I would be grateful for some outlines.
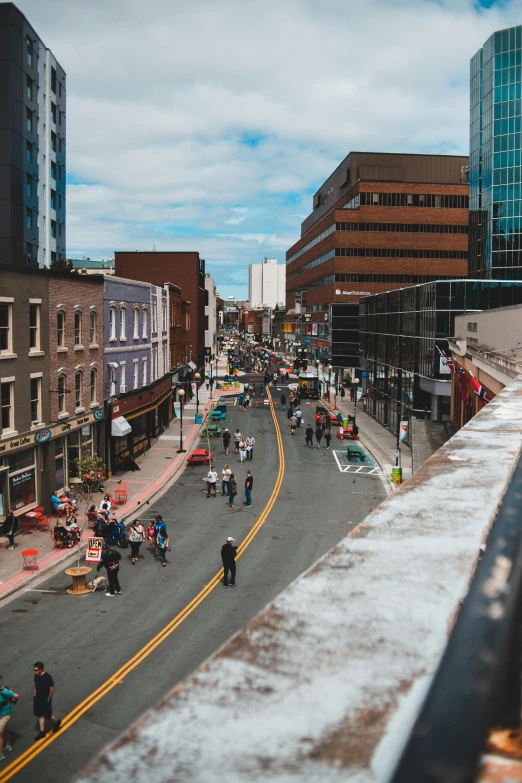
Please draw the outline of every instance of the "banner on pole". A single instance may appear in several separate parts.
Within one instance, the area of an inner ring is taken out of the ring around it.
[[[408,420],[404,420],[403,422],[401,419],[400,426],[400,435],[399,439],[401,443],[405,440],[408,430],[408,424],[409,424]]]

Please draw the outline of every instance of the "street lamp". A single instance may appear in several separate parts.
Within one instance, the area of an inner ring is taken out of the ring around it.
[[[354,378],[353,382],[355,386],[355,392],[354,413],[354,421],[353,428],[354,434],[358,434],[358,430],[356,424],[356,417],[357,395],[358,385],[360,381],[358,378]]]
[[[330,391],[331,381],[332,365],[329,364],[327,367],[328,371],[327,393],[327,399],[329,403],[330,401]]]
[[[186,451],[183,447],[183,398],[186,392],[182,388],[178,390],[178,394],[180,401],[180,447],[177,453],[182,453]]]
[[[194,377],[196,384],[196,417],[199,413],[199,382],[201,378],[201,376],[199,372],[194,373]]]

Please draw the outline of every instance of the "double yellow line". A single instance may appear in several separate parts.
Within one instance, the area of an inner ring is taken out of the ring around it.
[[[107,680],[63,718],[61,730],[55,734],[49,734],[46,738],[30,748],[22,754],[12,763],[2,770],[0,774],[0,783],[5,783],[14,776],[77,721],[81,716],[91,708],[117,685],[121,684],[126,676],[146,658],[171,634],[178,628],[181,624],[212,591],[221,581],[222,573],[221,569],[189,604],[137,653]],[[283,446],[280,429],[278,424],[272,399],[268,389],[269,402],[274,423],[278,446],[279,460],[279,470],[278,477],[271,495],[262,513],[238,548],[237,558],[241,556],[245,551],[266,520],[277,498],[283,479],[285,466]]]

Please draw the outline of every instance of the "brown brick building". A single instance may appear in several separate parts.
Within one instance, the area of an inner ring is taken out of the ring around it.
[[[187,362],[189,354],[190,318],[190,301],[183,299],[182,296],[181,288],[171,283],[166,283],[165,286],[168,292],[169,297],[170,339],[170,369],[175,369],[180,365]]]
[[[188,340],[188,358],[198,364],[203,364],[205,337],[205,261],[199,257],[199,252],[137,252],[119,252],[115,252],[115,273],[120,276],[135,280],[141,280],[160,286],[168,282],[172,283],[180,288],[182,297],[190,303],[190,322]]]
[[[413,155],[353,152],[346,158],[315,194],[313,211],[301,225],[301,238],[287,251],[287,320],[283,327],[282,342],[300,342],[308,345],[308,354],[339,369],[358,366],[358,303],[360,296],[444,278],[462,278],[467,276],[468,239],[468,190],[464,173],[469,158],[461,156]],[[296,296],[303,301],[302,319],[295,315]]]

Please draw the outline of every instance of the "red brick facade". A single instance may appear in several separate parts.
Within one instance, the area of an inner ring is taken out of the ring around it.
[[[103,386],[104,366],[104,325],[103,321],[104,289],[102,276],[72,276],[71,277],[49,278],[49,321],[50,395],[51,418],[53,422],[66,419],[92,409],[91,398],[91,370],[96,370],[96,401],[103,410],[104,392]],[[76,406],[76,376],[81,372],[80,405]],[[96,316],[95,342],[91,342],[91,313]],[[64,317],[63,330],[58,323],[59,313]],[[62,379],[66,394],[57,394],[62,383]],[[59,397],[64,400],[64,409],[59,411]],[[79,333],[75,329],[75,325],[80,327]]]
[[[178,287],[168,282],[167,287],[169,294],[170,332],[170,369],[175,368],[179,365],[187,361],[189,355],[190,315],[190,302],[183,299],[181,289]]]

